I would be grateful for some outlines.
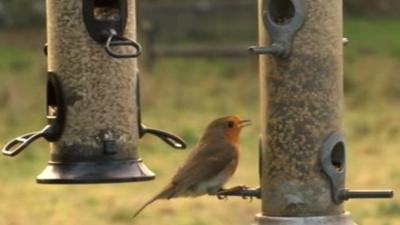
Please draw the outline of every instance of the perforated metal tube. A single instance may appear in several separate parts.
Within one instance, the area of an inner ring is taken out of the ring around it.
[[[123,34],[125,39],[136,40],[136,19],[135,0],[104,1],[100,0],[75,0],[61,1],[47,0],[47,14],[48,68],[56,77],[61,85],[65,107],[65,114],[64,129],[59,139],[51,145],[51,155],[49,165],[46,169],[38,178],[38,182],[45,183],[93,183],[144,180],[152,179],[155,175],[142,164],[138,156],[137,149],[139,137],[139,123],[138,118],[137,91],[138,85],[137,62],[136,58],[120,59],[114,58],[107,53],[101,41],[102,36],[95,36],[92,32],[104,33],[102,25],[108,26]],[[127,47],[122,46],[117,49],[123,53],[131,50]],[[94,37],[101,37],[97,41]]]
[[[262,214],[259,220],[259,224],[304,224],[299,222],[308,217],[318,217],[315,224],[353,224],[350,216],[343,216],[345,212],[342,204],[333,203],[331,187],[328,179],[321,171],[320,161],[321,147],[326,139],[332,134],[341,131],[341,120],[343,85],[342,1],[298,0],[259,0],[259,32],[260,46],[271,46],[271,40],[279,40],[279,37],[270,38],[277,33],[267,33],[265,21],[267,15],[274,28],[273,32],[290,28],[292,23],[298,25],[299,13],[304,17],[303,23],[297,32],[293,34],[292,38],[290,55],[286,57],[279,57],[275,55],[260,55],[260,81],[262,126],[261,135],[262,169]],[[320,217],[327,217],[331,222],[336,216],[341,223],[337,222],[323,223]],[[283,223],[286,217],[292,218],[295,223]],[[304,11],[300,11],[296,6],[304,4]]]

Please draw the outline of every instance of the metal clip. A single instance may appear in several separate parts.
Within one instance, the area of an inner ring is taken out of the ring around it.
[[[113,155],[117,153],[118,152],[117,150],[116,141],[115,141],[113,133],[110,131],[103,133],[103,144],[104,154],[109,155]]]
[[[344,46],[348,45],[350,41],[349,40],[348,38],[344,37],[342,38],[342,42]]]
[[[137,58],[141,53],[142,49],[140,44],[132,40],[130,40],[124,37],[121,37],[117,36],[117,32],[113,29],[111,29],[106,33],[108,33],[106,42],[104,47],[105,47],[106,52],[111,56],[115,58]],[[135,48],[133,53],[126,53],[128,54],[114,52],[111,47],[113,46],[127,46]]]

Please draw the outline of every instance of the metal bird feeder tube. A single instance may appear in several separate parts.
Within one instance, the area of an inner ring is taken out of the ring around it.
[[[253,47],[249,49],[252,53],[260,55],[261,125],[261,182],[262,214],[256,218],[258,225],[320,224],[329,225],[350,225],[354,224],[349,213],[345,212],[343,201],[353,196],[392,197],[392,191],[371,192],[353,192],[345,189],[345,146],[341,131],[341,125],[343,94],[343,66],[342,1],[298,0],[258,0],[259,10],[259,47]]]
[[[3,149],[4,154],[14,156],[23,150],[36,139],[42,137],[50,142],[50,160],[47,167],[37,178],[38,183],[72,184],[87,183],[107,183],[150,180],[154,178],[154,173],[147,168],[138,155],[138,141],[144,134],[149,133],[157,136],[173,147],[178,148],[185,148],[185,144],[180,138],[161,130],[146,128],[141,122],[140,112],[139,79],[137,60],[142,47],[136,42],[136,17],[135,0],[80,0],[58,1],[48,0],[46,4],[47,10],[47,46],[45,51],[48,57],[47,111],[48,125],[41,131],[24,135],[8,143]]]
[[[262,126],[262,135],[261,144],[263,160],[262,165],[262,196],[269,201],[263,201],[263,215],[283,217],[301,217],[339,215],[345,212],[343,206],[334,204],[331,199],[331,188],[328,180],[321,171],[319,158],[322,144],[333,133],[341,131],[341,111],[343,87],[342,82],[343,69],[342,54],[342,6],[341,1],[297,0],[266,0],[261,2],[262,31],[267,25],[274,28],[272,33],[260,32],[260,46],[285,45],[286,55],[261,55],[260,63]],[[270,38],[282,32],[283,36],[288,34],[288,30],[292,31],[286,41],[278,38]],[[299,24],[293,28],[291,23]]]

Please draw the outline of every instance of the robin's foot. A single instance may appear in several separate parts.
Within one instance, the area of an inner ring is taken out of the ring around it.
[[[248,196],[242,195],[242,199],[245,200],[249,200],[249,202],[252,202],[254,198],[254,196]]]
[[[216,194],[218,195],[216,195],[219,200],[227,200],[228,198],[228,196],[224,195]]]
[[[220,193],[225,191],[225,189],[224,188],[220,188],[217,192],[216,195],[219,200],[227,200],[228,198],[228,196],[223,194],[220,194]]]
[[[222,199],[227,199],[228,196],[240,196],[245,199],[246,199],[246,196],[243,195],[243,191],[248,189],[249,188],[243,185],[239,185],[234,187],[225,189],[226,188],[221,188],[217,193],[217,198],[221,200]]]

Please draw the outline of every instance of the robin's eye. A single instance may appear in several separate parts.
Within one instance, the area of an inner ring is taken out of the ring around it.
[[[231,128],[235,127],[234,126],[234,122],[233,121],[229,121],[228,123],[228,127]]]

